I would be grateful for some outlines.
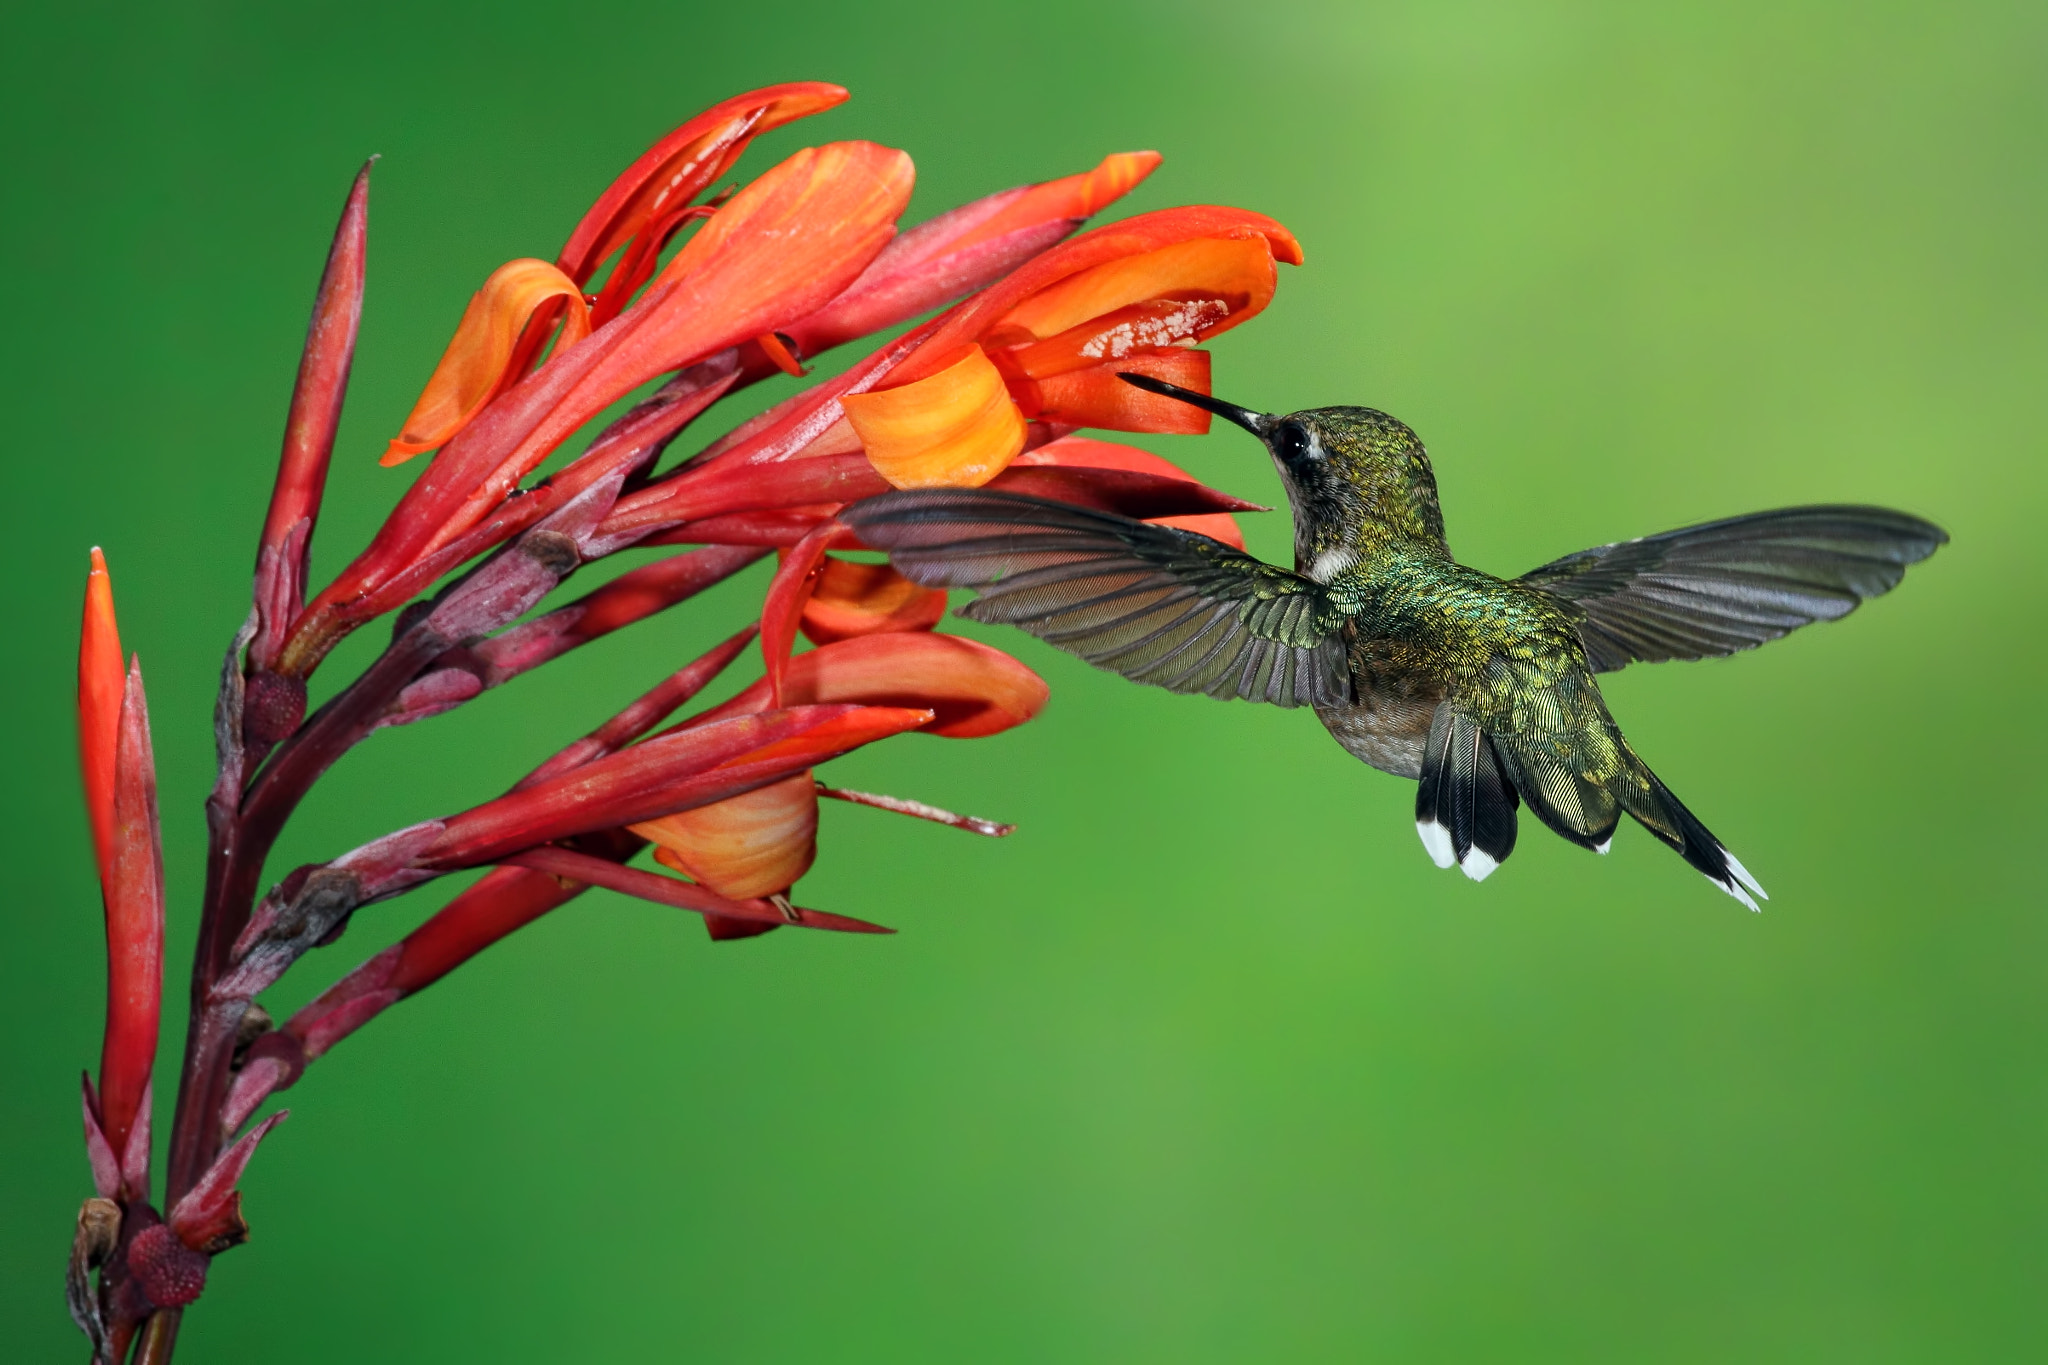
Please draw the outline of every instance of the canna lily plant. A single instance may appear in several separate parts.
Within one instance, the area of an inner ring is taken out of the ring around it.
[[[1076,431],[1200,431],[1208,414],[1115,381],[1121,369],[1207,392],[1210,360],[1199,343],[1258,314],[1299,246],[1275,221],[1245,210],[1188,206],[1075,232],[1156,168],[1156,153],[1112,154],[1091,171],[1005,191],[899,231],[914,175],[906,153],[858,140],[802,149],[735,191],[725,179],[754,137],[844,101],[840,87],[800,82],[737,95],[682,124],[628,167],[585,213],[553,260],[515,259],[485,279],[381,462],[425,461],[375,536],[324,586],[312,582],[311,553],[364,297],[369,166],[354,179],[317,291],[244,622],[227,649],[214,716],[219,775],[205,805],[209,847],[186,1037],[163,1171],[151,1141],[166,904],[142,666],[124,653],[103,554],[91,552],[79,662],[78,721],[85,797],[103,896],[108,949],[107,1014],[98,1077],[83,1083],[84,1129],[95,1195],[81,1207],[67,1274],[68,1304],[98,1363],[171,1360],[181,1315],[203,1292],[211,1259],[248,1237],[237,1182],[286,1111],[266,1106],[342,1040],[500,940],[594,886],[692,912],[717,941],[792,929],[887,934],[882,926],[796,904],[796,887],[817,856],[820,799],[853,802],[994,837],[1011,826],[827,783],[820,767],[858,747],[911,732],[970,740],[1024,724],[1047,703],[1044,681],[1001,650],[938,631],[947,597],[855,555],[865,547],[835,516],[844,503],[897,487],[983,484],[1190,527],[1241,546],[1232,514],[1255,507],[1203,486],[1158,456]],[[266,864],[285,822],[333,763],[382,728],[426,720],[703,591],[774,554],[760,614],[498,794],[271,880]],[[280,1025],[262,995],[308,953],[333,944],[361,911],[449,874],[487,869],[419,928],[373,955]],[[907,324],[908,331],[672,461],[669,447],[721,400],[778,375],[805,377],[823,352]],[[309,711],[308,680],[351,632],[395,612],[390,645]],[[539,610],[573,574],[630,549],[645,561],[571,600]],[[758,648],[762,676],[720,704],[690,713],[692,699]],[[542,478],[535,474],[616,402],[639,399]]]

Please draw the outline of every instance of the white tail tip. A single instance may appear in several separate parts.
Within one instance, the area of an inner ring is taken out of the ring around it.
[[[1418,834],[1429,856],[1439,869],[1448,869],[1457,862],[1451,835],[1445,826],[1435,820],[1417,821]]]

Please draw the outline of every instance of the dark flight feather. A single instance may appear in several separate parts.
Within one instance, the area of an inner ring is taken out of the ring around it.
[[[1940,528],[1918,518],[1884,508],[1842,505],[1793,508],[1748,515],[1581,551],[1535,569],[1518,580],[1563,599],[1579,613],[1578,631],[1596,672],[1614,671],[1630,663],[1718,656],[1757,646],[1813,622],[1835,619],[1899,584],[1906,567],[1925,558],[1949,538]]]
[[[1097,666],[1173,691],[1250,699],[1285,706],[1348,701],[1351,683],[1341,634],[1342,612],[1332,607],[1319,584],[1195,533],[1061,503],[993,491],[934,488],[894,492],[849,505],[839,515],[868,546],[889,552],[892,565],[919,585],[972,588],[980,595],[958,613],[971,619],[1014,625]]]

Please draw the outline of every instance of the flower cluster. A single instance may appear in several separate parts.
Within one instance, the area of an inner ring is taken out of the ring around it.
[[[796,905],[793,888],[816,858],[820,798],[843,799],[995,836],[1010,828],[904,799],[829,787],[815,770],[852,749],[898,734],[986,737],[1030,720],[1047,701],[1044,682],[1002,651],[936,631],[947,599],[871,561],[835,513],[847,502],[895,487],[982,484],[1188,526],[1241,545],[1231,513],[1251,509],[1146,452],[1074,431],[1199,431],[1207,415],[1117,382],[1124,369],[1207,392],[1210,357],[1197,344],[1261,311],[1298,244],[1273,220],[1215,206],[1165,210],[1073,235],[1156,167],[1156,153],[1112,154],[1093,170],[996,194],[899,233],[914,174],[906,153],[862,141],[804,148],[735,191],[720,184],[755,136],[843,101],[841,88],[801,82],[738,95],[686,122],[628,167],[584,215],[555,259],[509,261],[478,289],[383,463],[433,455],[369,544],[322,588],[309,583],[310,549],[350,369],[365,280],[368,166],[349,194],[318,291],[258,556],[250,615],[228,651],[216,713],[219,776],[207,804],[211,854],[163,1207],[153,1204],[149,1133],[165,907],[149,729],[140,666],[123,660],[105,563],[94,550],[80,658],[79,719],[85,790],[103,889],[109,950],[108,1013],[98,1084],[85,1083],[85,1133],[97,1194],[81,1212],[69,1279],[71,1309],[102,1361],[169,1359],[180,1311],[202,1291],[210,1258],[244,1238],[237,1180],[282,1110],[243,1132],[261,1106],[354,1029],[593,885],[700,914],[715,940],[789,927],[885,933],[878,925]],[[780,556],[759,615],[497,796],[290,873],[259,896],[266,859],[291,812],[338,757],[379,729],[439,715],[591,641],[678,604],[773,553]],[[257,1001],[304,953],[334,941],[357,910],[452,872],[488,868],[442,910],[277,1027]],[[940,313],[664,467],[670,443],[726,396],[942,308]],[[309,716],[306,682],[351,631],[396,611],[391,645]],[[570,575],[621,550],[675,547],[562,606],[531,614]],[[764,675],[724,703],[675,719],[702,690],[759,644]],[[541,480],[534,474],[601,413],[639,391],[639,402]]]

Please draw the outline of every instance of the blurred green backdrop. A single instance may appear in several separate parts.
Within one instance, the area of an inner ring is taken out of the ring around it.
[[[12,7],[1,90],[10,155],[5,254],[18,267],[4,360],[16,593],[7,659],[6,906],[0,981],[0,1325],[10,1360],[80,1359],[59,1291],[70,1220],[87,1189],[74,1078],[97,1057],[101,947],[68,709],[85,548],[108,547],[126,640],[147,662],[169,838],[174,1002],[193,933],[214,668],[238,619],[312,284],[350,174],[381,152],[357,379],[317,548],[328,571],[369,533],[406,477],[374,466],[478,281],[505,257],[551,254],[589,197],[657,134],[719,96],[777,79],[836,79],[855,100],[765,141],[748,168],[824,137],[869,137],[911,149],[921,172],[913,217],[1138,146],[1168,155],[1129,209],[1208,200],[1261,208],[1296,228],[1310,253],[1267,316],[1217,345],[1218,391],[1264,409],[1366,401],[1410,420],[1433,448],[1457,550],[1501,573],[1609,539],[1801,500],[1888,502],[1941,520],[1956,542],[1863,613],[1736,660],[1627,671],[1607,691],[1642,751],[1772,890],[1766,914],[1748,916],[1632,826],[1601,861],[1532,829],[1513,865],[1483,887],[1432,869],[1411,832],[1412,788],[1348,760],[1307,716],[1139,690],[1013,635],[1056,692],[1040,723],[974,746],[906,739],[841,763],[839,778],[1023,823],[1002,845],[856,809],[832,809],[807,902],[901,926],[889,941],[788,934],[714,947],[691,917],[593,893],[377,1023],[314,1069],[246,1183],[255,1240],[221,1261],[183,1342],[192,1360],[2006,1361],[2048,1354],[2043,818],[2042,380],[2048,356],[2048,8],[2019,4],[782,5]],[[435,723],[380,735],[329,779],[279,849],[283,868],[489,794],[747,613],[760,574]],[[370,912],[276,1002],[287,1010],[445,899],[442,888]],[[1152,443],[1216,484],[1277,501],[1264,456],[1230,432]],[[1252,528],[1254,549],[1285,554],[1280,513]]]

